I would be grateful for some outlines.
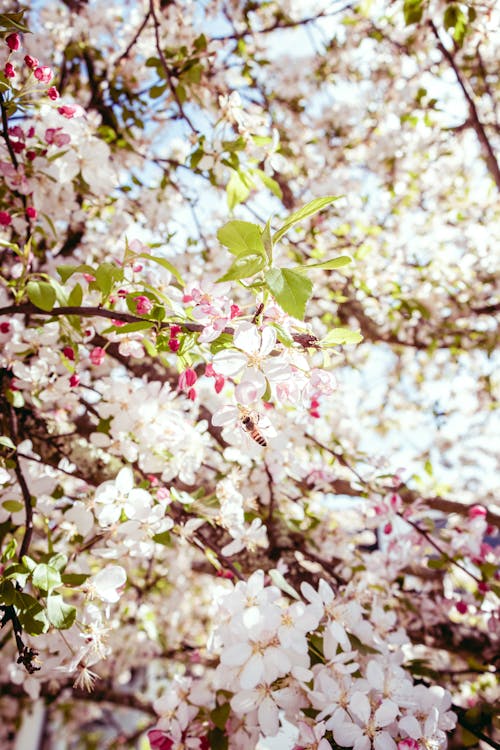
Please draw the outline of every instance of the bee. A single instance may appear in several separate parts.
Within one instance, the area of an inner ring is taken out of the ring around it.
[[[247,411],[241,413],[240,422],[242,428],[249,436],[253,440],[260,445],[266,447],[268,444],[258,427],[259,415]]]
[[[264,447],[268,445],[267,441],[262,434],[258,428],[257,423],[253,416],[249,414],[244,414],[241,418],[241,426],[255,442]]]

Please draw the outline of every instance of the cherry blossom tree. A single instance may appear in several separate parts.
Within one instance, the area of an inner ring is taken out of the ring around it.
[[[0,746],[46,749],[243,750],[278,747],[283,750],[435,750],[466,747],[499,748],[494,670],[499,634],[498,507],[494,505],[498,459],[498,244],[500,227],[499,8],[494,1],[395,0],[355,3],[323,1],[41,0],[30,7],[6,1],[0,15],[0,247],[1,257],[0,312]]]

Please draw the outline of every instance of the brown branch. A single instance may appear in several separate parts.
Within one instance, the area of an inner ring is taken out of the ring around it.
[[[171,73],[166,59],[161,46],[160,33],[159,35],[160,26],[154,6],[155,0],[150,0],[149,12],[153,18],[156,46],[157,51],[163,68],[165,73],[170,90],[179,110],[181,116],[189,126],[193,133],[198,134],[198,132],[185,112],[183,105],[179,98],[177,91],[173,82]]]
[[[18,482],[20,486],[24,503],[25,513],[25,530],[18,556],[19,562],[27,553],[30,545],[33,532],[33,510],[31,500],[31,495],[26,480],[22,471],[17,453],[13,453],[14,469]],[[9,426],[12,440],[16,445],[19,441],[19,433],[16,413],[13,407],[9,403],[8,412]]]
[[[469,107],[471,125],[474,130],[483,149],[484,154],[487,167],[499,191],[500,191],[500,167],[494,151],[484,127],[480,119],[475,102],[468,90],[464,80],[453,56],[443,44],[440,38],[438,30],[432,20],[428,20],[428,24],[433,34],[437,41],[437,46],[441,53],[452,69]]]

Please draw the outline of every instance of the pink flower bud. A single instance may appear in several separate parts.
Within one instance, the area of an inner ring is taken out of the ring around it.
[[[16,74],[14,66],[9,62],[8,61],[5,65],[4,69],[4,73],[7,78],[14,78]]]
[[[172,352],[176,352],[179,350],[180,346],[180,342],[175,338],[171,338],[169,341],[169,347]]]
[[[30,69],[34,69],[38,67],[39,63],[38,59],[30,56],[31,55],[27,55],[23,58],[25,63]]]
[[[478,591],[482,594],[486,594],[490,589],[489,585],[485,582],[482,581],[478,583]]]
[[[127,290],[123,289],[119,289],[117,293],[117,296],[120,298],[126,298],[129,293]]]
[[[315,409],[311,409],[309,412],[309,414],[312,418],[316,419],[320,418],[320,412]]]
[[[53,77],[53,72],[51,68],[47,66],[40,66],[34,69],[34,74],[35,78],[39,81],[43,83],[50,83]]]
[[[463,601],[461,600],[455,603],[455,607],[460,614],[465,614],[468,610],[468,605]]]
[[[392,523],[389,522],[384,525],[383,530],[384,534],[389,534],[392,532],[393,526],[392,528]]]
[[[5,41],[7,45],[11,51],[15,51],[19,49],[21,45],[20,38],[17,33],[12,33],[6,37]]]
[[[189,400],[194,401],[196,400],[196,392],[194,388],[190,388],[187,394]]]
[[[10,323],[5,321],[4,321],[0,323],[0,333],[6,334],[7,333],[10,331]]]
[[[29,161],[33,161],[36,157],[37,156],[36,152],[32,150],[28,150],[26,153],[26,157]]]
[[[60,96],[58,90],[53,86],[49,88],[47,92],[47,96],[53,101],[57,100]]]
[[[240,309],[237,304],[232,304],[230,308],[230,318],[233,319],[239,315],[240,313]]]
[[[101,347],[95,347],[90,354],[90,359],[93,365],[99,366],[103,361],[105,357],[105,350]]]
[[[420,745],[418,741],[412,738],[406,738],[398,742],[397,749],[400,750],[419,750]]]
[[[69,380],[70,387],[73,387],[71,388],[78,386],[80,382],[80,378],[79,377],[77,374],[72,374]]]
[[[96,280],[94,276],[90,274],[86,273],[83,274],[85,280],[89,283],[93,282]]]
[[[0,226],[9,226],[12,222],[12,218],[10,214],[8,212],[4,211],[0,211]]]
[[[163,731],[154,729],[148,732],[147,736],[152,750],[171,750],[174,744],[173,740],[168,737]]]
[[[65,357],[71,361],[75,361],[75,353],[72,347],[68,346],[65,346],[62,351]]]
[[[195,371],[191,368],[187,368],[185,371],[180,374],[178,384],[180,389],[184,390],[187,388],[189,388],[195,384],[197,380],[197,375]]]
[[[215,382],[214,386],[215,390],[216,393],[220,393],[222,390],[224,386],[225,382],[225,378],[221,375],[215,375]]]
[[[190,302],[193,301],[193,296],[188,294],[184,294],[182,298],[183,303],[185,303],[185,304]]]
[[[215,372],[212,364],[208,363],[205,368],[204,375],[207,377],[213,377],[215,376]]]
[[[177,336],[177,334],[181,332],[182,330],[181,326],[180,326],[176,324],[172,324],[170,327],[170,336],[173,338]]]
[[[37,217],[37,210],[32,206],[28,206],[26,210],[26,212],[27,216],[31,219],[36,219]]]
[[[469,508],[468,513],[469,518],[471,518],[486,517],[487,513],[487,511],[485,507],[480,505],[474,505]]]
[[[152,301],[148,297],[142,295],[133,298],[136,304],[136,311],[138,315],[148,314],[151,310],[153,306]]]
[[[114,326],[119,327],[126,325],[126,322],[118,319],[112,319],[112,322]]]

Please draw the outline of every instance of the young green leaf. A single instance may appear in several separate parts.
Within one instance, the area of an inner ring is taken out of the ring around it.
[[[363,339],[363,337],[359,331],[354,331],[350,329],[341,327],[332,329],[320,342],[322,347],[327,347],[348,344],[355,344],[360,343]]]
[[[297,223],[317,213],[333,202],[343,196],[326,196],[324,197],[315,199],[304,206],[300,209],[290,215],[285,222],[275,233],[273,239],[275,243],[293,226]]]
[[[305,308],[308,300],[312,293],[313,285],[311,281],[306,277],[291,269],[270,268],[265,274],[266,283],[269,290],[281,308],[286,312],[296,318],[303,319],[305,314]]]
[[[230,211],[233,211],[236,206],[246,200],[250,193],[250,188],[242,179],[239,173],[233,170],[232,172],[226,188],[227,201]]]
[[[167,270],[176,278],[178,282],[181,286],[185,286],[185,282],[184,282],[180,273],[166,258],[155,256],[150,255],[146,253],[142,253],[133,257],[138,257],[146,259],[154,262],[160,265]]]
[[[298,273],[307,273],[310,269],[317,270],[333,270],[347,265],[353,261],[349,256],[339,256],[337,258],[327,261],[299,266],[294,267],[293,270]]]
[[[49,595],[47,599],[47,613],[49,621],[56,629],[69,629],[74,622],[76,617],[76,609],[74,606],[66,604],[61,595]]]
[[[37,307],[47,312],[51,311],[56,300],[56,292],[49,282],[42,281],[30,281],[27,285],[27,294],[30,301]]]
[[[221,282],[240,279],[247,278],[256,274],[266,266],[266,259],[261,255],[252,254],[237,257],[226,273],[216,281]]]
[[[217,233],[217,239],[235,256],[246,255],[260,254],[265,256],[266,252],[264,246],[259,226],[250,222],[235,220],[226,223]]]
[[[32,581],[34,586],[47,592],[49,592],[60,585],[61,585],[61,579],[59,571],[53,566],[42,563],[36,566],[32,574]]]

